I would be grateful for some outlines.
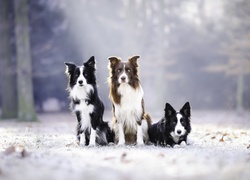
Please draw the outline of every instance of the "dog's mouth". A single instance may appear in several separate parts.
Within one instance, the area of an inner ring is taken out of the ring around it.
[[[122,84],[127,84],[128,82],[124,80],[123,80],[119,83]]]
[[[181,137],[183,135],[181,134],[176,134],[175,132],[175,137]]]
[[[173,131],[171,134],[172,137],[180,137],[184,135],[185,134],[181,131],[180,133],[179,131],[177,132]]]
[[[78,87],[83,88],[85,86],[82,84],[78,84]]]

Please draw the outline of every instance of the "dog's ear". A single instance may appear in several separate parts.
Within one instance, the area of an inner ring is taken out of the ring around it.
[[[91,56],[87,62],[83,63],[84,66],[93,67],[91,68],[95,69],[96,62],[95,61],[95,57],[93,56]]]
[[[72,74],[74,72],[76,65],[74,63],[70,62],[66,62],[64,63],[66,67],[65,73],[68,75]]]
[[[132,64],[133,64],[137,67],[138,66],[137,59],[141,57],[138,55],[134,55],[136,56],[132,56],[131,59],[130,57],[128,61]]]
[[[121,59],[117,57],[113,56],[112,56],[108,58],[109,62],[109,68],[110,68],[114,67],[117,63],[121,61]]]
[[[161,126],[162,126],[167,123],[165,122],[167,121],[165,117],[163,119],[162,118],[160,122]]]
[[[188,102],[186,102],[182,108],[180,110],[181,113],[186,116],[189,117],[191,116],[191,110],[190,103]]]
[[[175,114],[176,114],[176,112],[172,106],[168,103],[166,103],[165,107],[164,111],[165,109],[165,116],[168,116],[166,117],[171,116]]]

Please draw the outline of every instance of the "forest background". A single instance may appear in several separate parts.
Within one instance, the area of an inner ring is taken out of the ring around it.
[[[166,102],[170,103],[178,109],[188,100],[194,110],[231,110],[241,112],[250,110],[250,25],[250,2],[246,0],[227,1],[223,0],[218,1],[202,0],[181,0],[177,1],[165,0],[138,1],[128,0],[115,1],[103,0],[81,0],[77,1],[57,0],[0,0],[0,111],[2,119],[17,118],[21,120],[36,120],[36,113],[49,112],[68,111],[68,95],[65,90],[67,85],[64,62],[71,61],[79,65],[93,55],[97,58],[97,78],[99,86],[99,92],[107,110],[111,109],[107,79],[109,73],[107,67],[109,56],[118,56],[125,60],[129,57],[136,54],[140,55],[140,78],[145,95],[146,110],[153,114],[162,111]]]

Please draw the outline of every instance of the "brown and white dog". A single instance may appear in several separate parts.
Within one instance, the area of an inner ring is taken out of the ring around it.
[[[115,142],[120,145],[129,144],[133,144],[142,145],[148,141],[148,136],[147,129],[151,124],[151,120],[150,116],[146,113],[144,109],[143,90],[140,84],[138,73],[138,66],[137,59],[141,56],[134,56],[123,62],[120,58],[116,57],[108,57],[109,63],[108,67],[110,72],[109,76],[110,92],[110,98],[112,102],[113,106],[113,112],[114,124],[113,128],[115,133]]]

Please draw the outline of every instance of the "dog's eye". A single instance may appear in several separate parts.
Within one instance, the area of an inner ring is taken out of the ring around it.
[[[87,73],[84,73],[84,76],[87,77],[88,76]]]
[[[129,69],[125,70],[129,73],[132,71]]]
[[[120,73],[121,71],[121,69],[117,69],[117,72]]]

